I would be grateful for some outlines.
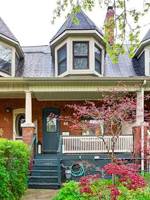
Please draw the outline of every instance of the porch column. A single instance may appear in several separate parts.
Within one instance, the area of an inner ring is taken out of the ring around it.
[[[25,106],[25,122],[26,123],[22,124],[22,133],[23,141],[29,145],[30,145],[33,137],[34,131],[35,126],[34,125],[32,122],[32,95],[31,91],[25,91],[26,95]]]
[[[136,158],[141,156],[141,169],[143,172],[144,168],[144,160],[146,151],[145,147],[146,143],[145,142],[145,138],[147,135],[147,127],[146,129],[147,123],[144,123],[144,88],[145,84],[144,82],[141,88],[141,91],[137,92],[137,101],[136,118],[136,127],[133,127],[134,141],[134,149]]]

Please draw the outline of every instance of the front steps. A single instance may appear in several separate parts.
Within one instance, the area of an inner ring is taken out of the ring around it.
[[[60,165],[60,161],[58,156],[56,155],[58,154],[47,155],[49,154],[43,154],[39,155],[36,155],[34,160],[33,161],[33,168],[30,172],[29,180],[28,184],[29,188],[40,189],[57,189],[60,187],[61,181]]]

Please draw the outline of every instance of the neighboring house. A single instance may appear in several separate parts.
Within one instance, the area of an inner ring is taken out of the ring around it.
[[[150,30],[142,40],[140,48],[136,51],[133,59],[128,59],[128,53],[119,57],[118,64],[113,64],[106,52],[103,40],[103,34],[99,29],[88,17],[82,10],[77,16],[81,24],[75,25],[70,17],[62,26],[56,34],[51,40],[49,45],[21,47],[18,41],[0,17],[0,128],[3,132],[2,137],[15,140],[22,140],[30,145],[33,138],[33,133],[37,133],[37,139],[42,145],[42,155],[35,155],[33,168],[31,174],[29,185],[30,187],[45,188],[53,188],[59,186],[61,182],[61,176],[63,181],[63,173],[60,177],[60,162],[65,166],[70,166],[71,163],[84,162],[90,165],[87,171],[94,173],[98,166],[106,164],[109,161],[101,159],[108,157],[104,154],[108,151],[103,146],[101,141],[98,142],[96,136],[90,136],[88,131],[83,133],[81,132],[76,135],[71,131],[67,122],[59,122],[54,119],[50,122],[49,117],[50,112],[60,115],[68,115],[69,110],[64,107],[68,103],[82,103],[86,100],[99,100],[99,95],[98,88],[108,89],[117,86],[119,81],[124,81],[130,91],[135,91],[135,85],[139,85],[143,84],[142,88],[139,86],[137,95],[142,96],[146,92],[150,92]],[[119,139],[119,144],[116,150],[117,157],[130,157],[130,151],[135,151],[133,144],[133,136],[132,127],[123,128],[123,134]],[[134,139],[139,138],[141,134],[139,126],[134,129]],[[113,15],[114,12],[112,7],[108,7],[106,20]],[[58,154],[58,149],[62,150],[62,155]],[[139,125],[142,119],[137,119]],[[129,45],[125,45],[127,50]],[[111,136],[107,136],[110,141]],[[137,156],[139,153],[134,152]]]

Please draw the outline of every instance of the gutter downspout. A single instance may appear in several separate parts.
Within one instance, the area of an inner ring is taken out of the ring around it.
[[[142,121],[141,126],[141,171],[144,171],[144,91],[146,84],[146,80],[144,80],[141,88],[141,98],[142,96],[141,102],[142,116],[142,120],[141,123]]]

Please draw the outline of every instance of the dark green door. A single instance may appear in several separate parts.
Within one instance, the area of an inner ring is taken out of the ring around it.
[[[43,110],[43,152],[48,153],[55,152],[53,153],[57,152],[58,148],[59,139],[60,133],[60,122],[55,118],[51,118],[49,117],[50,113],[52,113],[56,115],[60,115],[60,110],[55,108],[47,108]]]

